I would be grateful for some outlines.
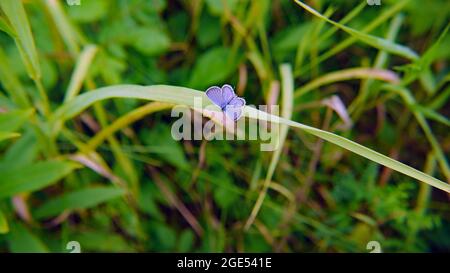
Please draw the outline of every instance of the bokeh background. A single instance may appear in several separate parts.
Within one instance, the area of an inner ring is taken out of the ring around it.
[[[77,1],[39,0],[0,0],[0,207],[0,252],[69,252],[67,242],[78,241],[83,252],[365,252],[368,241],[379,241],[383,252],[441,252],[450,250],[450,211],[448,194],[298,130],[289,130],[261,209],[249,230],[244,227],[261,192],[273,153],[260,151],[260,141],[175,141],[169,132],[174,121],[168,108],[155,109],[155,104],[135,99],[110,99],[98,103],[60,125],[57,133],[51,133],[52,113],[67,100],[100,87],[122,84],[182,86],[204,91],[208,86],[229,83],[251,104],[281,104],[280,65],[286,62],[292,68],[296,91],[292,119],[346,137],[447,182],[450,178],[446,158],[450,149],[449,125],[450,35],[445,33],[450,17],[449,1],[382,0],[380,5],[371,5],[366,1],[309,0],[303,2],[322,14],[355,30],[398,43],[417,53],[412,59],[377,48],[315,16],[291,0],[80,0],[80,6]],[[104,129],[122,118],[123,123],[115,133]],[[383,88],[386,83],[398,88]]]

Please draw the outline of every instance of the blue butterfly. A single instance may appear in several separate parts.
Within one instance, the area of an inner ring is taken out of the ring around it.
[[[211,101],[215,104],[220,107],[223,112],[229,117],[235,121],[237,121],[241,116],[243,112],[242,109],[246,103],[245,99],[238,97],[231,86],[226,84],[221,87],[216,86],[212,86],[206,90],[206,94]]]

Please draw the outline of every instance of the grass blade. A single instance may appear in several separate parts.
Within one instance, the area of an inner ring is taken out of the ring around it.
[[[65,101],[71,100],[73,98],[80,92],[82,85],[88,72],[89,67],[93,60],[98,50],[97,46],[93,45],[87,45],[81,53],[76,64],[75,69],[70,80],[69,84],[64,100]]]
[[[401,56],[409,59],[414,60],[418,59],[418,55],[414,51],[407,47],[402,45],[397,44],[388,40],[367,34],[346,26],[332,20],[324,16],[312,8],[302,2],[298,0],[293,0],[298,4],[312,14],[330,23],[351,35],[361,41],[373,47],[386,51],[395,55]]]
[[[4,234],[9,232],[9,226],[5,215],[2,211],[1,209],[0,211],[0,234]]]
[[[118,85],[114,86],[106,87],[85,93],[66,103],[56,110],[51,118],[55,120],[66,120],[76,115],[94,103],[109,98],[135,98],[147,100],[152,100],[194,107],[194,97],[202,98],[204,107],[212,104],[204,92],[199,91],[183,87],[179,87],[163,85],[144,86],[130,85]],[[254,108],[246,106],[244,110],[245,116],[252,117],[257,117],[268,121],[280,123],[294,127],[321,138],[375,162],[392,169],[437,188],[450,193],[450,185],[402,163],[345,138],[334,134],[287,119],[265,113]]]
[[[377,163],[399,172],[447,192],[450,193],[450,185],[431,176],[415,169],[409,166],[370,149],[364,146],[340,136],[335,134],[312,127],[290,120],[288,120],[262,112],[254,108],[246,107],[247,113],[254,112],[249,116],[257,116],[261,119],[273,120],[271,122],[280,122],[302,130],[341,147]]]
[[[245,229],[248,230],[253,223],[259,211],[264,200],[271,182],[275,170],[280,157],[281,153],[287,134],[289,126],[285,124],[281,124],[277,142],[277,147],[272,156],[267,174],[262,188],[260,194],[250,215],[245,225]],[[283,101],[282,117],[286,119],[290,119],[292,114],[293,106],[294,83],[291,66],[288,64],[283,64],[280,68],[281,75],[282,79]]]
[[[88,188],[68,193],[66,193],[61,196],[52,199],[35,210],[34,215],[36,219],[40,219],[55,216],[68,210],[85,209],[93,207],[99,204],[107,201],[125,195],[125,190],[119,188],[113,187],[97,187],[93,188]]]
[[[41,73],[38,56],[35,44],[29,23],[22,1],[12,0],[0,0],[0,6],[5,14],[9,22],[11,27],[17,35],[16,42],[22,54],[23,61],[25,63],[31,78],[35,80],[41,78]]]
[[[376,79],[389,82],[396,83],[400,81],[397,74],[389,70],[369,68],[351,68],[349,69],[345,69],[338,71],[329,73],[314,80],[310,82],[295,90],[295,98],[298,98],[311,91],[321,86],[335,82],[339,81],[357,79]]]
[[[0,131],[0,142],[4,140],[12,138],[19,137],[20,135],[19,133],[11,132],[4,132]]]

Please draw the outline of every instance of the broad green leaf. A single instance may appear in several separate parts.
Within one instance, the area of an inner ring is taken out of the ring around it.
[[[93,207],[99,204],[107,201],[124,195],[126,190],[114,187],[97,187],[95,188],[88,188],[68,193],[63,194],[62,196],[56,197],[50,200],[41,206],[37,208],[33,215],[38,219],[50,217],[55,216],[65,211],[80,209],[85,209]]]
[[[73,171],[79,165],[66,161],[58,161],[45,161],[9,169],[1,170],[0,175],[1,179],[0,184],[0,199],[12,196],[19,193],[26,192],[30,192],[38,190],[55,183]]]
[[[109,98],[137,98],[147,100],[152,100],[194,107],[194,98],[199,98],[203,103],[202,107],[213,105],[204,92],[199,91],[187,88],[163,85],[144,86],[130,85],[119,85],[102,88],[83,94],[64,104],[53,113],[52,120],[64,121],[76,115],[94,103]],[[244,115],[248,117],[257,117],[264,120],[280,123],[294,127],[321,138],[375,162],[404,174],[435,187],[450,193],[450,185],[422,172],[361,145],[338,135],[309,126],[294,121],[269,114],[248,106],[244,107]]]
[[[293,0],[298,4],[312,14],[330,23],[351,35],[361,41],[371,46],[379,49],[384,50],[395,55],[401,56],[409,59],[414,60],[418,59],[418,55],[412,50],[406,46],[400,45],[388,40],[371,35],[367,34],[346,26],[332,20],[324,16],[312,8],[302,2],[298,0]]]
[[[18,47],[31,78],[36,79],[40,78],[41,73],[38,56],[33,36],[31,30],[27,15],[24,8],[22,1],[12,0],[0,0],[0,5],[10,24],[15,33],[17,34],[16,43]]]
[[[274,54],[286,54],[283,52],[295,50],[298,46],[299,42],[304,38],[311,29],[313,25],[310,21],[300,25],[295,25],[284,29],[279,32],[273,37],[272,44]]]
[[[68,9],[68,15],[75,21],[82,23],[89,23],[97,21],[101,19],[107,15],[110,4],[110,0],[81,0],[82,5],[73,5]]]
[[[236,62],[231,60],[231,49],[223,47],[218,47],[211,49],[199,57],[193,69],[191,76],[189,85],[195,88],[204,89],[212,85],[219,83],[223,83],[231,74],[235,70],[236,66]]]
[[[156,56],[160,55],[164,53],[169,49],[171,41],[168,35],[164,31],[159,28],[155,27],[147,28],[149,27],[140,27],[133,31],[132,32],[132,41],[133,39],[132,45],[135,49],[144,54],[148,56]]]
[[[10,231],[7,236],[7,240],[9,245],[9,251],[15,253],[45,253],[49,252],[47,246],[35,235],[29,231],[26,227],[19,223],[11,223]]]
[[[220,31],[216,31],[221,28],[220,22],[220,18],[210,16],[208,13],[203,13],[200,18],[200,21],[197,33],[196,33],[199,46],[204,47],[210,46],[217,42],[220,38]]]
[[[0,208],[0,234],[4,234],[9,232],[9,227],[6,217]]]
[[[38,154],[39,150],[39,144],[37,140],[33,130],[31,129],[27,131],[16,141],[7,149],[0,161],[0,170],[5,169],[31,164],[34,160]]]
[[[5,131],[3,132],[9,131],[9,132],[13,131],[17,131],[26,121],[28,121],[31,116],[34,112],[33,108],[26,110],[15,110],[9,111],[5,113],[0,113],[0,131]]]

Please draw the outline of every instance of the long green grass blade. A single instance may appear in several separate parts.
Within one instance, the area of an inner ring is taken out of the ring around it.
[[[330,23],[344,31],[363,42],[371,46],[379,49],[384,50],[395,55],[401,56],[409,59],[414,60],[418,59],[418,55],[412,50],[406,46],[400,45],[388,40],[367,34],[362,32],[346,26],[332,20],[324,16],[312,8],[302,2],[298,0],[293,0],[298,4],[312,14]]]
[[[41,71],[37,52],[34,40],[29,23],[22,1],[14,0],[0,0],[0,6],[5,14],[9,22],[11,27],[17,35],[16,41],[19,48],[23,54],[23,60],[25,64],[32,79],[39,79],[41,76]]]
[[[187,88],[163,85],[144,86],[128,85],[119,85],[102,88],[83,94],[64,104],[59,108],[55,112],[51,119],[65,121],[78,114],[95,102],[110,98],[135,98],[147,100],[152,100],[194,107],[194,97],[202,98],[203,106],[204,107],[212,104],[204,92],[199,91]],[[346,149],[375,162],[392,169],[442,190],[450,193],[450,185],[413,168],[352,141],[337,135],[287,119],[272,115],[247,106],[244,110],[244,114],[249,117],[254,117],[291,126],[302,130]]]
[[[9,232],[9,226],[5,215],[0,208],[0,234],[4,234]]]
[[[80,91],[83,83],[86,77],[89,68],[99,48],[95,45],[87,45],[83,50],[79,56],[73,73],[70,80],[65,96],[64,101],[67,101],[75,97]]]
[[[272,156],[269,167],[266,177],[264,181],[263,187],[253,209],[245,225],[245,229],[248,230],[253,223],[261,207],[266,195],[272,179],[275,170],[279,160],[284,143],[285,142],[289,126],[286,124],[281,124],[279,130],[279,134],[277,137],[277,146]],[[293,108],[294,83],[291,66],[288,64],[284,64],[280,66],[280,71],[282,79],[282,100],[283,106],[281,116],[286,119],[290,119],[292,114]]]
[[[7,139],[19,137],[20,135],[19,133],[11,132],[4,132],[0,131],[0,142]]]

